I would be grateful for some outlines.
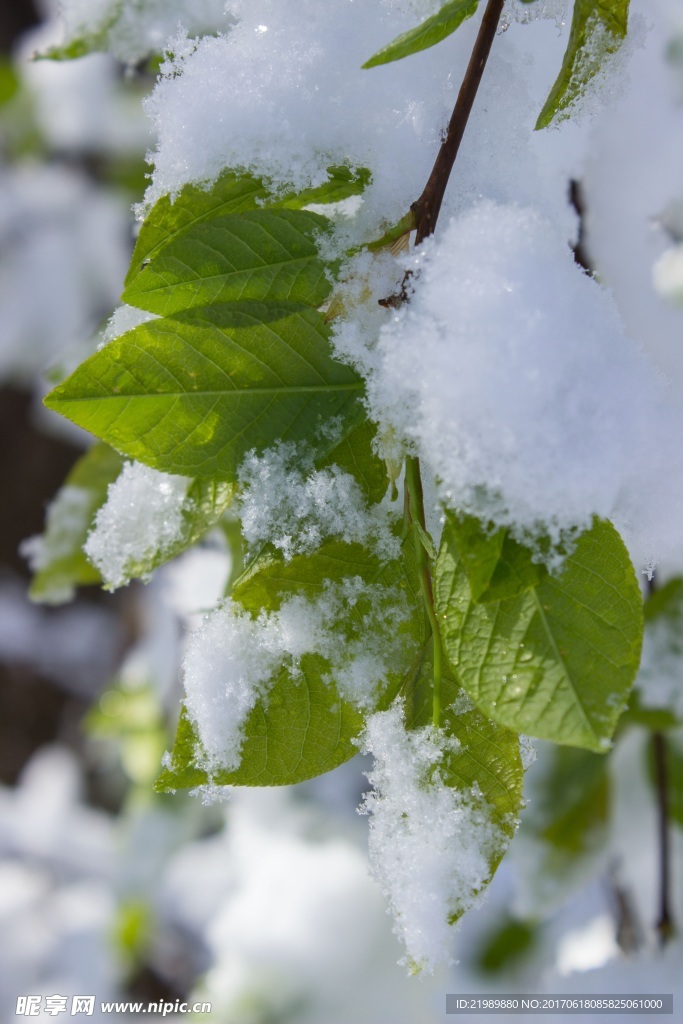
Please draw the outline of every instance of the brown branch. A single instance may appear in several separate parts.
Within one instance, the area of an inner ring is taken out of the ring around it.
[[[669,806],[669,787],[667,757],[667,745],[665,737],[661,732],[654,732],[651,739],[654,762],[655,783],[657,796],[659,852],[660,869],[659,878],[659,912],[655,927],[657,931],[660,945],[664,946],[674,935],[675,929],[671,906],[670,835]]]
[[[449,124],[447,134],[441,146],[428,181],[422,194],[411,207],[416,216],[416,245],[434,231],[448,182],[468,121],[496,32],[505,0],[488,0],[471,56]]]

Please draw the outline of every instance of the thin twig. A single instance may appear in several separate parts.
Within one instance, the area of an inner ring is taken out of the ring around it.
[[[483,16],[471,56],[449,124],[446,136],[441,146],[428,181],[422,194],[411,207],[416,216],[416,245],[434,231],[450,175],[463,137],[497,29],[505,0],[489,0]]]
[[[667,757],[667,745],[665,736],[659,732],[654,732],[651,739],[653,754],[658,813],[659,860],[660,865],[659,882],[659,912],[655,927],[662,947],[671,939],[675,931],[671,905],[670,847],[669,787]]]

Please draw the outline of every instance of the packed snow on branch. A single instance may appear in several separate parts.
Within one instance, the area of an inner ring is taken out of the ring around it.
[[[163,557],[181,537],[185,523],[184,513],[190,510],[191,504],[187,497],[189,478],[161,473],[135,461],[126,464],[116,481],[109,486],[107,501],[97,513],[95,524],[83,546],[87,557],[99,570],[106,585],[111,589],[119,588],[140,572],[139,566],[148,566],[152,559]]]
[[[447,225],[437,241],[429,241],[405,261],[415,289],[409,304],[382,327],[378,345],[365,344],[356,323],[337,329],[337,350],[370,375],[369,399],[372,414],[383,424],[393,427],[439,479],[442,499],[448,504],[512,528],[524,540],[544,533],[557,543],[569,529],[589,527],[594,514],[615,521],[640,562],[661,557],[682,541],[683,503],[680,439],[683,422],[654,367],[625,333],[611,295],[581,270],[557,228],[534,210],[484,201]]]
[[[335,466],[315,471],[312,453],[296,445],[285,442],[259,455],[252,451],[248,454],[240,470],[240,482],[243,487],[239,507],[243,536],[249,545],[271,542],[289,561],[294,555],[314,551],[325,538],[335,537],[348,543],[374,544],[385,557],[397,557],[399,553],[398,539],[390,531],[386,504],[367,506],[358,483],[352,475]]]
[[[458,744],[432,727],[406,731],[400,702],[387,711],[369,717],[363,745],[376,758],[373,770],[367,775],[374,789],[366,795],[362,811],[371,815],[369,846],[373,872],[388,898],[395,921],[395,932],[405,945],[409,965],[431,972],[442,961],[452,961],[453,932],[451,921],[478,903],[478,895],[491,877],[490,863],[497,850],[506,845],[506,839],[490,817],[481,795],[471,790],[449,788],[442,780],[438,770],[448,744]]]

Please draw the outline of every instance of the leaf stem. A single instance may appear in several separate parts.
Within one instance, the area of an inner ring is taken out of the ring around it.
[[[464,78],[461,85],[446,134],[427,182],[421,196],[410,206],[416,222],[416,245],[434,232],[446,189],[482,77],[503,10],[504,0],[488,0]],[[441,688],[443,657],[439,625],[435,609],[429,557],[424,543],[426,535],[423,494],[419,458],[408,456],[406,460],[406,506],[413,528],[414,543],[422,595],[433,636],[433,724],[439,728],[441,715]],[[407,271],[399,294],[382,301],[383,305],[398,306],[409,299],[407,280],[411,274]]]
[[[488,0],[468,66],[460,89],[447,131],[429,178],[421,196],[411,206],[416,218],[416,245],[434,232],[447,185],[467,124],[498,26],[505,0]]]
[[[434,603],[433,589],[429,556],[425,547],[426,530],[424,508],[424,502],[419,459],[409,455],[406,460],[405,482],[408,513],[413,530],[413,540],[422,596],[433,638],[433,709],[432,718],[434,726],[439,727],[441,715],[441,688],[443,657],[439,625]]]

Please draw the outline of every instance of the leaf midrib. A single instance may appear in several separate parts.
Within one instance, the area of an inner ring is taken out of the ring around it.
[[[266,388],[250,388],[246,387],[230,389],[168,391],[151,394],[147,392],[81,396],[55,397],[51,404],[128,400],[132,398],[159,399],[168,398],[199,397],[220,395],[225,396],[277,394],[284,394],[362,390],[363,382],[359,381],[350,384],[324,385],[285,386]]]
[[[574,684],[572,676],[568,668],[566,663],[559,650],[547,617],[539,599],[537,589],[533,588],[531,592],[534,603],[551,646],[557,659],[561,666],[568,684],[574,697],[575,703],[579,710],[591,737],[598,743],[599,739],[594,729]]]

